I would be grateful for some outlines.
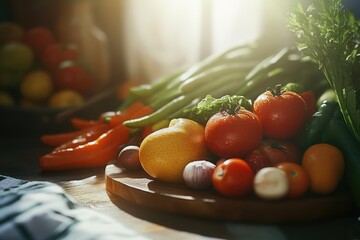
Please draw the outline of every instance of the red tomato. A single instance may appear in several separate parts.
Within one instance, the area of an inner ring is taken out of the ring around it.
[[[47,69],[52,71],[56,70],[59,66],[61,62],[63,62],[67,60],[72,60],[74,61],[78,59],[78,53],[76,49],[73,45],[64,45],[57,43],[52,43],[48,45],[44,48],[44,49],[41,56],[41,60],[44,65]]]
[[[298,146],[293,143],[289,141],[264,140],[260,148],[261,152],[265,154],[267,157],[271,165],[273,166],[279,163],[286,162],[292,162],[301,163],[302,155],[302,154]]]
[[[35,27],[28,30],[25,35],[25,43],[33,50],[35,55],[40,58],[43,50],[46,46],[54,42],[54,37],[50,30],[48,28],[44,27]]]
[[[220,194],[224,196],[231,197],[238,197],[243,196],[249,192],[252,188],[254,176],[253,170],[251,168],[244,160],[237,158],[231,158],[217,165],[213,173],[212,178],[213,185],[216,191]]]
[[[245,110],[240,110],[239,112],[233,115],[225,112],[218,113],[212,116],[208,121],[205,127],[205,140],[208,147],[212,152],[218,156],[223,158],[238,157],[242,157],[261,144],[262,136],[263,133],[261,125],[256,115],[249,111]]]
[[[287,163],[279,163],[276,167],[281,169],[286,172],[290,185],[289,190],[287,194],[287,197],[292,198],[298,198],[304,195],[309,188],[310,186],[310,179],[305,169],[305,168],[298,164],[289,162],[285,162]]]
[[[262,125],[265,136],[275,139],[287,139],[296,135],[302,128],[307,118],[307,113],[306,104],[302,97],[298,94],[290,91],[281,92],[277,85],[276,91],[267,91],[258,96],[253,105],[254,112],[258,117]]]
[[[82,94],[87,94],[92,90],[93,82],[92,76],[86,72],[83,68],[78,65],[74,64],[73,64],[65,66],[59,68],[55,77],[55,84],[58,89],[62,90],[66,89],[70,89],[78,92]]]

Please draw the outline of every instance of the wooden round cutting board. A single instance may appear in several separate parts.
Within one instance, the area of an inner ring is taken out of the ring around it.
[[[110,163],[105,170],[105,178],[106,190],[113,195],[134,203],[140,206],[181,215],[210,219],[259,223],[276,223],[301,222],[322,219],[344,215],[351,212],[354,207],[350,194],[345,192],[341,192],[325,196],[307,196],[300,199],[288,199],[272,201],[268,200],[262,200],[251,194],[243,198],[237,199],[227,198],[220,196],[215,191],[197,191],[189,189],[185,185],[165,183],[151,179],[145,172],[141,171],[132,172],[120,168]]]

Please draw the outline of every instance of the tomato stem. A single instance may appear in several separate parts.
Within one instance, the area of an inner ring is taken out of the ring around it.
[[[281,84],[277,84],[274,89],[270,87],[266,89],[269,91],[270,91],[273,96],[279,96],[283,94],[286,90],[282,88],[282,85]]]
[[[227,103],[223,102],[221,108],[220,107],[220,112],[225,112],[230,115],[236,115],[241,109],[245,109],[242,105],[243,99],[240,99],[239,103],[234,107],[236,108],[232,108],[230,105],[231,104],[225,104]]]

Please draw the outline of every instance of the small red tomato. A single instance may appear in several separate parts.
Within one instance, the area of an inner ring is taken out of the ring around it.
[[[208,147],[213,153],[222,158],[239,157],[243,157],[253,149],[260,145],[263,134],[261,125],[256,115],[249,111],[245,110],[241,110],[235,114],[230,114],[226,112],[221,112],[214,115],[209,119],[205,127],[205,140]]]
[[[265,136],[275,139],[287,139],[296,135],[302,128],[307,118],[307,110],[305,101],[299,94],[289,91],[281,92],[281,85],[277,85],[275,90],[269,90],[259,95],[253,104],[254,112],[258,117],[262,125]]]
[[[220,194],[227,197],[240,197],[246,195],[252,188],[254,176],[254,173],[250,166],[244,160],[237,158],[232,158],[226,160],[218,165],[216,167],[213,173],[212,178],[213,185],[215,190]]]
[[[39,58],[40,58],[43,50],[46,46],[54,42],[54,37],[52,33],[49,29],[45,27],[39,26],[40,27],[35,27],[28,30],[25,34],[25,43],[33,50],[35,55]]]
[[[92,89],[93,84],[93,80],[92,76],[85,71],[82,67],[76,64],[70,64],[63,67],[60,67],[57,72],[54,81],[55,79],[55,84],[57,88],[61,90],[68,89],[76,91],[84,95],[88,94]]]
[[[74,45],[67,45],[56,43],[52,43],[48,45],[44,48],[44,49],[41,56],[41,60],[43,64],[48,70],[53,71],[57,69],[60,65],[60,63],[65,61],[68,60],[72,60],[74,61],[78,59],[78,53]]]
[[[287,195],[290,198],[298,198],[304,195],[309,188],[310,186],[310,179],[305,169],[305,168],[298,164],[290,162],[285,162],[287,163],[281,163],[275,166],[276,167],[281,169],[285,171],[289,180],[290,185],[289,188]]]

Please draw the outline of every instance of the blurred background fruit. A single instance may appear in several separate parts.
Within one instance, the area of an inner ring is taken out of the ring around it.
[[[44,101],[48,99],[52,93],[54,88],[53,82],[51,77],[50,74],[43,70],[35,70],[31,72],[30,72],[26,75],[21,83],[20,88],[21,93],[23,97],[32,101],[39,102]]]
[[[41,61],[44,66],[51,71],[55,71],[59,66],[62,62],[69,60],[75,61],[78,60],[79,56],[76,45],[74,44],[68,44],[52,43],[48,45],[43,49],[41,57]]]
[[[0,71],[11,72],[22,72],[28,70],[32,65],[34,60],[34,56],[32,51],[31,48],[23,43],[19,42],[10,42],[0,47]]]
[[[66,43],[58,41],[50,28],[43,26],[32,27],[25,30],[20,26],[15,23],[7,22],[2,22],[0,26],[0,41],[4,43],[0,47],[0,90],[6,93],[6,99],[11,98],[14,106],[25,107],[41,107],[45,108],[50,107],[68,107],[77,106],[95,95],[100,93],[103,89],[95,89],[97,79],[93,75],[93,71],[86,64],[84,57],[78,51],[78,46],[73,43]],[[57,92],[57,96],[51,97],[55,92]],[[71,90],[70,93],[62,90]]]
[[[49,101],[49,106],[53,108],[64,108],[78,106],[84,104],[84,98],[78,93],[72,90],[62,90],[52,95]]]
[[[91,92],[94,82],[92,77],[85,69],[75,62],[71,61],[66,61],[61,64],[57,71],[55,75],[54,83],[59,90],[64,90],[66,89],[73,90],[83,95],[87,95]]]
[[[33,51],[36,57],[40,58],[43,50],[46,46],[56,41],[53,35],[49,29],[45,27],[39,26],[40,27],[35,27],[28,30],[25,34],[25,42]]]

